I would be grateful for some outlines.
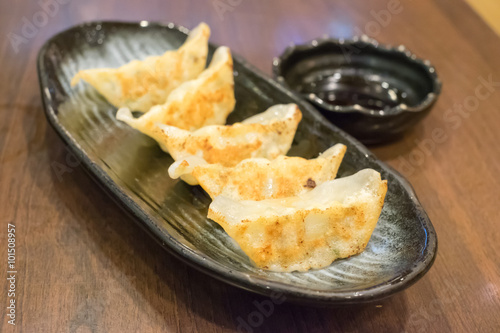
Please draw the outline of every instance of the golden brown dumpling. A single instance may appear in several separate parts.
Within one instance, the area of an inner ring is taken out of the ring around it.
[[[305,193],[291,197],[258,201],[240,201],[221,196],[215,197],[209,208],[208,217],[218,223],[233,238],[256,265],[261,268],[279,272],[304,271],[314,268],[324,268],[339,258],[345,258],[362,252],[366,246],[376,225],[382,209],[388,182],[382,181],[379,173],[370,169],[365,169],[351,176],[328,181]]]
[[[302,115],[296,104],[276,105],[261,113],[247,119],[242,122],[224,126],[207,126],[191,132],[171,126],[159,125],[153,136],[164,150],[169,153],[176,161],[188,158],[194,158],[207,163],[219,163],[224,166],[233,166],[245,159],[253,157],[261,157],[272,159],[287,153],[292,143],[298,124],[301,119]]]
[[[119,109],[116,115],[117,119],[123,121],[132,127],[158,140],[157,135],[159,131],[158,124],[174,126],[180,129],[191,131],[208,125],[225,124],[227,116],[233,109],[235,104],[234,91],[233,64],[229,47],[219,47],[215,52],[209,67],[200,74],[198,78],[184,83],[177,88],[169,95],[165,104],[155,106],[148,112],[137,118],[133,116],[130,110],[126,108]]]
[[[261,200],[294,196],[305,192],[325,182],[335,178],[346,150],[346,145],[338,144],[327,150],[317,158],[309,160],[299,157],[280,156],[273,160],[262,158],[255,158],[245,159],[233,167],[226,167],[220,164],[211,164],[191,158],[175,162],[169,169],[169,173],[172,178],[182,177],[192,185],[199,184],[213,198],[220,195],[236,200]]]
[[[167,51],[162,56],[151,56],[142,61],[134,60],[116,69],[104,68],[81,70],[72,79],[71,84],[76,85],[81,78],[91,85],[111,103],[118,108],[123,107],[136,111],[146,112],[155,105],[165,103],[169,94],[182,83],[196,78],[205,68],[208,50],[208,41],[210,34],[210,29],[204,22],[192,30],[185,42],[178,50]]]

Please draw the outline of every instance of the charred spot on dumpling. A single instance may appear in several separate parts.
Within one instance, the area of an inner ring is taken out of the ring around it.
[[[312,189],[316,187],[316,183],[312,178],[308,178],[306,184],[303,186],[306,188],[310,188]]]

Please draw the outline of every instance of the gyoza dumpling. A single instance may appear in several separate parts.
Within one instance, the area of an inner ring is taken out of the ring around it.
[[[330,265],[335,259],[348,257],[362,252],[367,244],[379,218],[387,189],[387,181],[382,181],[379,173],[370,169],[365,169],[351,176],[325,182],[308,192],[292,197],[259,201],[240,201],[221,196],[215,198],[209,208],[208,217],[221,225],[228,234],[239,244],[241,248],[258,267],[275,271],[289,272],[297,270],[304,271],[313,268],[320,268]]]
[[[219,163],[224,166],[233,166],[246,158],[259,157],[273,159],[288,152],[292,143],[298,124],[301,119],[302,115],[296,104],[275,105],[264,112],[251,117],[242,122],[224,126],[207,126],[193,132],[186,131],[172,126],[158,125],[152,137],[158,141],[163,150],[171,154],[175,161],[182,160],[193,156],[204,163]]]
[[[117,107],[126,107],[135,111],[146,112],[155,105],[165,103],[169,94],[182,83],[196,78],[205,68],[208,50],[208,41],[210,34],[210,29],[204,22],[193,29],[184,43],[178,50],[168,51],[160,56],[151,56],[142,61],[134,60],[116,69],[104,68],[82,70],[77,73],[70,83],[75,86],[81,78],[91,85],[112,104]]]
[[[169,94],[165,104],[154,106],[149,112],[135,119],[129,109],[123,107],[117,111],[116,118],[126,123],[132,127],[156,139],[155,132],[159,130],[157,124],[169,125],[191,131],[208,125],[225,124],[227,116],[233,109],[235,104],[234,91],[233,64],[229,47],[219,47],[215,52],[208,68],[201,73],[197,79],[185,82]]]
[[[206,164],[189,158],[175,162],[169,169],[169,175],[173,178],[183,177],[185,181],[192,185],[200,184],[203,189],[213,198],[220,195],[236,200],[259,200],[288,197],[300,194],[336,177],[337,172],[347,148],[342,144],[337,144],[327,150],[317,158],[309,160],[299,157],[280,156],[273,160],[262,158],[255,158],[245,159],[233,167],[225,167],[220,164]]]

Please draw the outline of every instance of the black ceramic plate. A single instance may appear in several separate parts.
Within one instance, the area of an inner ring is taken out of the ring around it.
[[[133,59],[142,59],[180,46],[186,37],[186,29],[177,26],[148,23],[93,22],[71,28],[50,39],[41,49],[38,60],[38,71],[44,107],[48,120],[64,141],[82,161],[96,181],[105,187],[115,200],[131,212],[145,229],[168,250],[191,265],[227,283],[268,296],[274,291],[284,293],[288,300],[319,304],[349,304],[373,301],[388,296],[409,286],[421,277],[430,267],[436,254],[437,242],[435,231],[408,182],[392,169],[378,160],[363,146],[351,137],[329,123],[310,105],[236,56],[234,60],[236,107],[228,119],[229,123],[241,120],[278,103],[297,103],[303,114],[290,154],[311,158],[336,143],[344,143],[348,149],[339,174],[344,177],[366,167],[378,170],[389,185],[386,201],[378,224],[365,251],[360,255],[337,261],[327,268],[301,273],[274,273],[255,268],[242,252],[217,224],[206,218],[210,198],[199,188],[168,178],[167,169],[172,161],[171,157],[161,151],[154,141],[115,119],[116,109],[87,84],[79,84],[74,90],[69,84],[71,77],[80,69],[99,67],[116,67]],[[216,46],[210,45],[211,55]]]

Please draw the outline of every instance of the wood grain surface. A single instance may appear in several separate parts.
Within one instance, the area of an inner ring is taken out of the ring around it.
[[[449,0],[423,1],[341,1],[309,0],[251,1],[247,0],[153,1],[41,0],[41,1],[0,1],[0,237],[1,323],[1,332],[249,332],[500,332],[500,239],[498,206],[500,202],[500,40],[465,2]],[[38,49],[50,36],[77,23],[98,19],[171,21],[191,28],[203,20],[212,27],[212,42],[226,45],[269,74],[272,60],[291,42],[304,42],[324,34],[346,37],[363,32],[385,43],[404,44],[416,54],[432,61],[444,83],[443,92],[431,114],[401,141],[371,148],[375,154],[407,176],[434,224],[440,241],[437,259],[428,274],[407,290],[376,304],[343,308],[316,308],[284,303],[277,305],[265,315],[258,312],[258,306],[267,302],[266,298],[227,285],[203,274],[167,254],[115,205],[75,162],[44,118],[38,86],[35,64]],[[7,238],[8,222],[16,226],[16,327],[8,324]],[[57,167],[61,165],[67,166],[63,174]]]

